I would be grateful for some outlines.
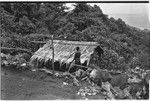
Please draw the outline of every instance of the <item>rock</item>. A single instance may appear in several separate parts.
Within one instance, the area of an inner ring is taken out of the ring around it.
[[[147,73],[145,76],[144,79],[145,80],[147,84],[149,84],[150,78],[150,71],[148,72]]]
[[[145,99],[149,99],[149,87],[150,75],[150,71],[148,71],[146,75],[145,74],[143,81],[142,79],[145,89],[145,94],[143,94],[143,98]]]
[[[27,65],[28,64],[24,63],[20,65],[23,66],[23,67]]]
[[[106,71],[99,69],[93,69],[91,73],[90,72],[90,77],[94,83],[99,84],[97,85],[101,86],[102,82],[106,82],[111,80],[112,78],[111,74],[107,71]]]
[[[95,86],[88,86],[86,87],[81,87],[77,93],[77,95],[81,95],[83,97],[95,95],[98,93],[99,93],[99,89]]]
[[[63,81],[63,85],[68,85],[68,83],[64,82]]]
[[[33,72],[38,71],[35,69],[30,70]]]
[[[114,87],[115,97],[121,99],[125,98],[124,97],[124,95],[123,90],[122,90],[118,87]]]
[[[97,74],[96,75],[97,71],[96,69],[93,69],[91,73],[90,74],[90,78],[96,78]]]
[[[130,93],[130,87],[128,87],[123,90],[124,94],[124,96],[130,99],[132,99],[132,97]]]
[[[79,78],[80,76],[81,78],[82,73],[83,75],[84,70],[80,69],[79,70],[75,72],[75,76]]]
[[[2,53],[1,52],[1,57],[6,57],[6,54]]]
[[[111,84],[108,82],[104,82],[106,83],[102,83],[102,87],[105,91],[106,89],[106,94],[109,99],[114,99],[115,97],[113,93],[111,92],[112,88]]]
[[[55,75],[57,78],[60,74],[59,73],[55,73]]]
[[[108,92],[107,95],[108,98],[112,100],[113,99],[115,99],[114,94],[113,96],[112,92]]]
[[[141,81],[140,83],[131,83],[130,86],[130,91],[129,92],[132,96],[134,99],[136,97],[137,93],[143,90],[143,86]]]
[[[133,79],[131,78],[128,79],[128,83],[136,83],[141,82],[141,79],[134,77]]]
[[[8,61],[4,60],[3,59],[2,64],[6,65],[5,66],[9,64]]]
[[[103,83],[105,82],[102,83],[102,88],[106,90],[106,91],[110,91],[111,87],[111,84],[108,82]]]
[[[128,77],[129,79],[128,75],[124,74],[120,74],[115,76],[111,79],[111,82],[110,82],[113,87],[118,87],[123,90],[125,87],[126,89],[126,87],[128,84]]]
[[[135,69],[135,70],[139,70],[141,68],[137,66]]]

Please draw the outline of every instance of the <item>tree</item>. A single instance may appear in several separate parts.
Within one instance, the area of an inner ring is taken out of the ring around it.
[[[59,18],[66,12],[63,10],[67,9],[64,5],[63,3],[44,3],[43,6],[42,6],[45,12],[44,11],[44,15],[43,19],[44,17],[43,21],[46,28],[47,26],[47,30],[48,29],[50,34],[51,34],[55,33],[56,29],[57,31],[59,26],[57,25],[59,21]]]
[[[77,4],[73,6],[75,6],[75,9],[72,11],[77,14],[80,12],[88,12],[90,8],[89,9],[90,6],[86,4],[88,3],[75,3]]]

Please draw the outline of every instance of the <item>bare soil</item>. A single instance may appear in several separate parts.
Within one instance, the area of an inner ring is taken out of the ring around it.
[[[46,73],[38,71],[33,72],[28,70],[19,70],[12,68],[6,68],[2,67],[1,70],[1,99],[4,100],[44,100],[67,99],[83,99],[82,97],[77,95],[77,91],[79,90],[79,87],[71,85],[62,85],[64,81],[65,80],[54,77],[46,75]],[[87,97],[90,99],[104,99],[104,97],[100,95],[95,95],[97,96],[93,96]]]

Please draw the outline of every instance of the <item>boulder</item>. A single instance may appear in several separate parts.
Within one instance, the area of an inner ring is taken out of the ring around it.
[[[147,73],[145,76],[144,79],[145,80],[147,84],[149,84],[150,78],[150,71],[148,72]]]
[[[126,89],[126,87],[128,84],[128,78],[129,78],[127,74],[121,74],[117,75],[113,76],[113,77],[110,82],[113,87],[118,87],[123,90],[125,87]]]
[[[102,82],[110,81],[112,78],[111,74],[107,71],[99,69],[93,69],[91,73],[90,72],[90,77],[94,83],[95,83],[100,86],[102,85]]]

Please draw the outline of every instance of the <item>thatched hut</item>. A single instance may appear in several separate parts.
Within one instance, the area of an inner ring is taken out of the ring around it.
[[[67,58],[71,55],[70,54],[74,52],[76,47],[80,47],[81,53],[82,54],[81,57],[81,63],[87,65],[88,62],[90,58],[90,56],[93,52],[96,47],[100,45],[96,42],[86,42],[72,41],[56,40],[53,41],[54,45],[54,61],[55,69],[57,70],[61,70],[65,71],[67,69],[67,65],[73,60],[73,55],[69,58]],[[36,68],[36,66],[40,67],[44,67],[44,66],[48,68],[51,68],[52,62],[51,63],[52,57],[52,51],[51,44],[51,40],[49,41],[42,47],[37,51],[34,54],[31,58],[31,62]]]

